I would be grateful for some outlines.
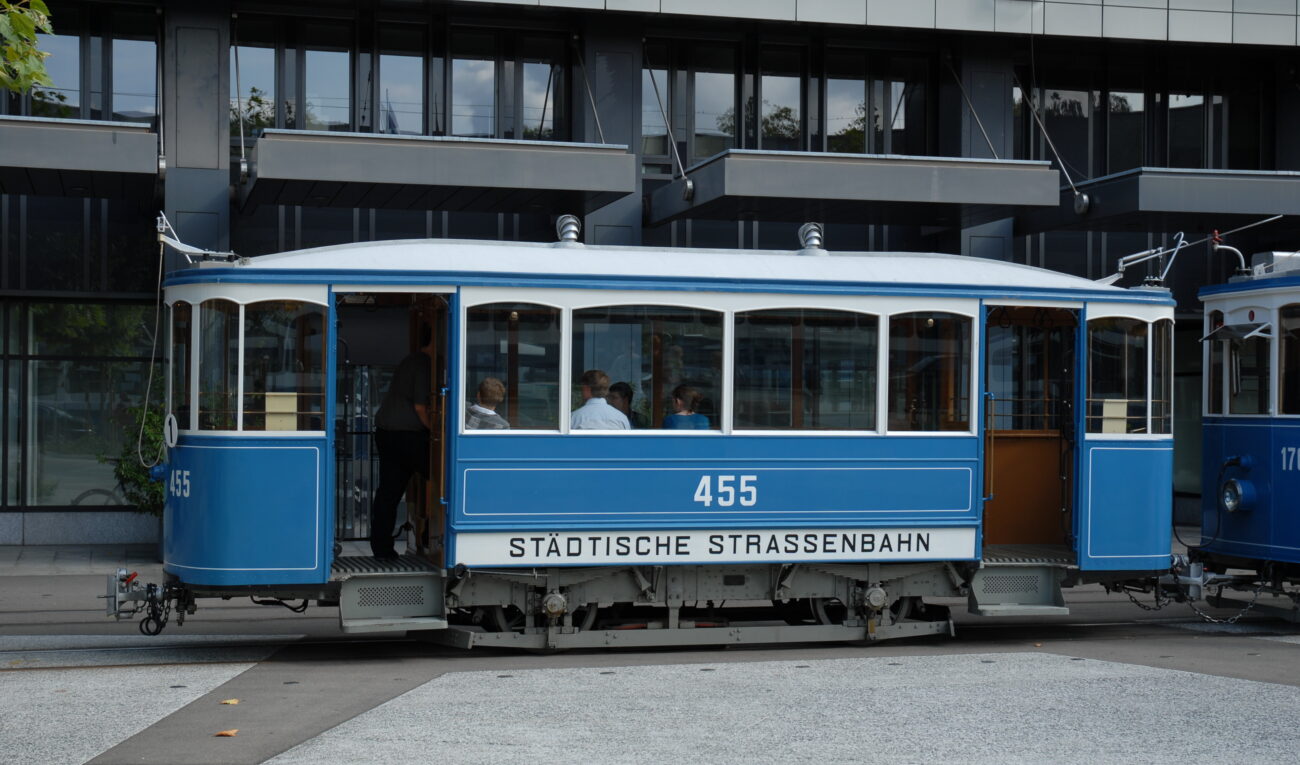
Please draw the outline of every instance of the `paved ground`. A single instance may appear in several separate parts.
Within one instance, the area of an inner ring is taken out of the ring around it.
[[[184,625],[151,639],[102,615],[105,573],[122,565],[158,582],[151,548],[0,548],[0,761],[31,763],[469,763],[506,761],[637,762],[684,760],[703,763],[900,761],[905,762],[1081,762],[1296,761],[1300,735],[1288,721],[1300,714],[1300,628],[1253,614],[1237,625],[1206,625],[1182,605],[1151,613],[1093,587],[1067,591],[1072,615],[1043,620],[1010,619],[993,622],[958,613],[958,638],[930,638],[880,644],[573,652],[551,656],[485,651],[467,653],[407,640],[353,640],[339,635],[335,610],[313,608],[303,615],[235,600],[207,603]]]

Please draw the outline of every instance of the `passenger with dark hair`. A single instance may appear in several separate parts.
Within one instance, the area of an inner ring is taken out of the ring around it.
[[[633,411],[633,404],[635,396],[634,390],[629,383],[620,381],[610,385],[606,400],[610,405],[624,414],[628,419],[632,429],[642,429],[648,426],[640,412]]]
[[[413,475],[428,476],[431,411],[432,350],[433,344],[431,327],[422,324],[419,331],[419,350],[410,354],[400,362],[375,417],[375,440],[379,458],[379,481],[372,504],[370,545],[374,557],[384,560],[397,559],[393,536],[397,508]]]
[[[466,429],[510,429],[510,422],[496,412],[496,408],[505,398],[505,385],[496,377],[487,377],[482,380],[478,387],[476,402],[468,407],[466,413]]]
[[[572,430],[590,429],[601,430],[629,430],[631,426],[626,415],[610,405],[606,400],[610,387],[609,377],[603,370],[591,369],[584,372],[580,378],[581,392],[584,402],[583,406],[572,412],[570,426]]]
[[[702,394],[694,388],[684,385],[678,385],[672,392],[673,413],[665,416],[662,427],[666,429],[710,429],[709,419],[704,415],[696,412],[703,398]]]

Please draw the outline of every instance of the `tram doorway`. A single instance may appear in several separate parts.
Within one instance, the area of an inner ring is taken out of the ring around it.
[[[989,307],[986,325],[986,396],[985,496],[991,496],[984,509],[984,545],[1067,545],[1072,513],[1072,483],[1075,442],[1073,408],[1078,313],[1068,309],[1003,305]]]
[[[375,441],[376,415],[398,366],[405,357],[421,348],[421,336],[426,326],[431,337],[428,402],[430,420],[427,477],[413,476],[398,511],[396,548],[404,553],[410,539],[420,555],[440,566],[446,514],[439,498],[445,494],[445,480],[447,415],[442,392],[447,386],[450,321],[446,295],[425,293],[351,292],[337,295],[336,412],[335,422],[336,488],[335,541],[365,542],[371,536],[371,507],[380,476],[379,456]]]

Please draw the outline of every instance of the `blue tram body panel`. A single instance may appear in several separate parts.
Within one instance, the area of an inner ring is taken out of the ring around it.
[[[1172,496],[1170,483],[1173,467],[1173,441],[1164,439],[1151,441],[1088,439],[1082,443],[1080,459],[1079,501],[1077,506],[1078,564],[1081,570],[1112,571],[1163,571],[1171,566]]]
[[[1203,452],[1202,534],[1205,552],[1249,559],[1261,559],[1300,563],[1300,480],[1295,449],[1300,451],[1300,422],[1275,418],[1250,418],[1214,417],[1205,420]],[[1255,496],[1235,512],[1228,512],[1219,504],[1223,482],[1234,479],[1252,489]]]
[[[680,545],[639,562],[729,562],[737,544],[754,554],[754,531],[771,532],[757,537],[764,560],[974,559],[980,513],[979,440],[975,437],[837,437],[617,435],[570,436],[474,434],[458,438],[452,518],[454,562],[470,565],[582,565],[618,558],[613,554],[592,556],[593,550],[639,533],[662,539],[662,532],[686,532]],[[536,548],[533,532],[556,535],[562,543],[536,555],[520,553],[519,534]],[[823,535],[811,546],[805,536]],[[827,544],[825,533],[842,535]],[[564,543],[583,553],[569,555]]]
[[[320,437],[248,437],[183,435],[170,453],[166,485],[164,569],[192,585],[224,586],[321,583],[328,580],[333,531],[326,518],[325,481],[326,438]]]

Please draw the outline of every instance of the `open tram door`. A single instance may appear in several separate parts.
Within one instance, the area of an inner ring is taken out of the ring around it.
[[[1074,563],[1074,555],[1070,546],[1073,509],[1073,479],[1076,444],[1073,411],[1079,317],[1077,310],[1034,306],[994,305],[987,308],[985,396],[985,483],[984,540],[986,561],[1004,556]]]

